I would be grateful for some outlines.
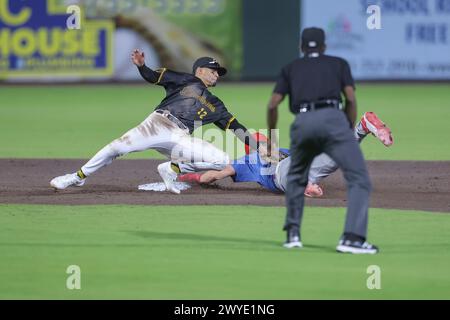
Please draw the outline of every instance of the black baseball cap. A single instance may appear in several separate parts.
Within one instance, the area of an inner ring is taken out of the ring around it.
[[[325,33],[323,29],[314,27],[310,27],[312,28],[305,28],[302,33],[301,39],[302,43],[302,47],[307,48],[319,48],[319,47],[324,45],[325,43]]]
[[[195,74],[196,69],[200,67],[204,67],[217,70],[220,77],[227,73],[227,69],[221,66],[220,65],[216,59],[209,57],[201,57],[194,62],[193,67],[193,73]]]

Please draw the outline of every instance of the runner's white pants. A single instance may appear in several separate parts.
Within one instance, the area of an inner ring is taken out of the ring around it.
[[[132,152],[142,151],[150,149],[156,150],[168,157],[173,162],[178,164],[182,172],[190,172],[204,170],[222,170],[229,163],[229,159],[228,155],[211,144],[198,138],[191,137],[187,129],[182,129],[161,114],[153,112],[138,126],[130,130],[120,137],[107,145],[91,158],[81,169],[86,176],[90,175],[101,168],[109,164],[116,158]]]

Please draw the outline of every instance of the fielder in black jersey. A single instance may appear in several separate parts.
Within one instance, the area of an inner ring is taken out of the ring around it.
[[[167,110],[184,124],[188,128],[190,133],[194,132],[195,123],[197,122],[203,125],[213,123],[223,130],[229,129],[233,122],[231,129],[235,129],[239,128],[246,132],[245,127],[237,125],[237,121],[233,115],[229,113],[222,101],[208,90],[208,86],[199,78],[192,74],[176,72],[166,69],[160,69],[153,71],[144,65],[139,67],[139,71],[143,78],[149,82],[165,87],[166,92],[166,96],[156,108],[156,110]]]
[[[207,88],[215,86],[219,77],[225,75],[227,71],[215,59],[207,57],[200,58],[193,64],[193,74],[175,72],[164,68],[153,70],[145,66],[144,53],[138,50],[134,50],[131,56],[132,62],[137,66],[140,73],[145,80],[153,84],[163,86],[166,91],[166,96],[156,108],[143,122],[103,148],[77,172],[54,178],[50,183],[55,189],[64,189],[70,186],[81,186],[85,184],[86,178],[99,169],[109,164],[117,157],[133,152],[154,149],[167,156],[171,161],[163,163],[158,166],[158,171],[169,191],[177,194],[181,192],[176,188],[175,183],[178,174],[203,170],[222,170],[230,161],[228,155],[211,144],[190,135],[197,126],[213,123],[223,130],[231,129],[239,139],[265,156],[267,152],[264,146],[259,147],[258,143],[226,108],[222,101],[210,92]]]

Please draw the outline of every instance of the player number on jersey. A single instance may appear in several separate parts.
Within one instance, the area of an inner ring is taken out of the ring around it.
[[[198,114],[200,119],[203,119],[207,114],[207,113],[204,108],[202,108],[196,113]]]

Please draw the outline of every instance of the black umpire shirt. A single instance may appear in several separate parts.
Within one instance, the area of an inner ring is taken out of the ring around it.
[[[341,93],[346,86],[350,86],[354,87],[354,82],[348,62],[342,58],[316,53],[311,53],[295,60],[283,68],[279,76],[273,92],[284,95],[289,94],[289,103],[291,112],[295,114],[298,113],[300,104],[306,102],[314,102],[329,99],[335,99],[341,101]]]
[[[191,134],[194,130],[194,121],[202,121],[202,125],[213,123],[220,128],[224,130],[230,128],[231,123],[235,121],[234,126],[238,124],[234,117],[226,108],[223,102],[209,91],[204,83],[198,78],[192,74],[176,72],[169,70],[165,68],[156,70],[152,70],[144,65],[138,68],[141,75],[147,81],[164,87],[166,91],[166,96],[156,108],[155,110],[167,110],[184,124],[188,129]]]

